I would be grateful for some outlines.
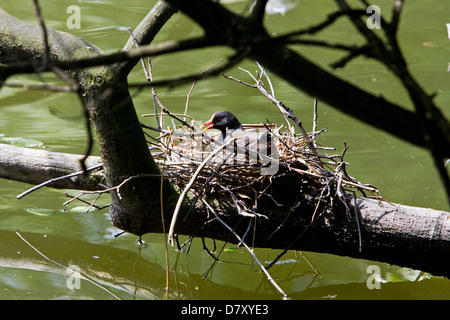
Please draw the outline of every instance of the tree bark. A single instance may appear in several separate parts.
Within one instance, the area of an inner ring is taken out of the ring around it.
[[[256,221],[256,233],[247,235],[247,243],[251,243],[255,247],[301,250],[321,252],[385,262],[417,269],[439,275],[450,277],[450,266],[443,257],[450,255],[450,213],[444,211],[393,204],[388,202],[359,197],[349,203],[352,214],[350,220],[342,206],[336,205],[333,210],[325,213],[312,224],[311,220],[315,207],[306,202],[291,213],[285,208],[266,219],[260,218]],[[0,177],[38,185],[48,179],[80,170],[78,162],[81,156],[33,149],[28,149],[5,145],[0,145]],[[235,243],[239,242],[216,220],[212,221],[204,207],[198,203],[185,219],[179,218],[175,230],[178,235],[205,237]],[[81,175],[76,179],[63,179],[50,187],[94,190],[101,178],[98,174],[85,176]],[[241,236],[245,234],[251,218],[240,216],[235,211],[220,212],[221,218]],[[149,215],[149,232],[162,233],[162,228],[160,215]],[[168,210],[164,212],[166,226],[170,223],[173,211]],[[292,196],[295,191],[291,185],[285,185],[286,193]],[[101,159],[97,157],[89,157],[88,163],[94,165]],[[189,208],[183,207],[179,216],[184,218]],[[282,183],[277,188],[283,187]]]
[[[110,187],[116,186],[128,177],[140,174],[160,174],[160,170],[151,156],[130,96],[128,91],[127,80],[128,73],[134,62],[127,62],[123,64],[115,64],[82,69],[70,70],[69,74],[79,85],[79,95],[93,122],[96,132],[105,172],[106,185]],[[120,195],[113,191],[112,195],[111,217],[114,225],[119,228],[138,235],[147,234],[152,227],[148,225],[152,216],[160,216],[161,206],[161,185],[160,178],[156,177],[152,179],[138,179],[131,181],[122,188]],[[9,15],[0,8],[0,62],[5,63],[43,59],[46,54],[40,27],[27,24]],[[47,29],[50,52],[50,64],[54,62],[75,61],[80,59],[102,56],[102,50],[82,39],[66,33]],[[145,19],[146,21],[156,14],[167,20],[175,11],[170,5],[160,2]],[[164,187],[164,205],[167,211],[173,204],[174,189],[167,183]],[[143,41],[150,41],[152,37],[148,30],[138,30],[138,34]],[[154,36],[159,28],[150,30]]]
[[[56,178],[82,171],[80,161],[84,156],[65,153],[50,152],[39,149],[35,149],[23,148],[4,144],[0,144],[1,155],[0,156],[0,178],[18,181],[30,184],[37,185]],[[101,189],[99,185],[104,177],[102,174],[94,173],[88,175],[82,174],[65,179],[52,182],[46,186],[60,189],[78,189],[95,191]],[[101,157],[90,156],[85,161],[86,167],[91,168],[101,163]]]

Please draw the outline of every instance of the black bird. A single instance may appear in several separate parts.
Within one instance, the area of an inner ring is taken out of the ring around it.
[[[250,152],[253,159],[259,158],[260,154],[267,156],[271,156],[272,152],[271,143],[271,135],[267,132],[261,135],[255,132],[244,131],[244,128],[235,115],[227,111],[219,111],[214,113],[209,121],[205,122],[202,127],[208,126],[202,131],[204,132],[210,129],[217,129],[221,131],[221,135],[217,140],[220,142],[226,142],[231,137],[236,139],[235,146],[242,148],[245,152],[245,156],[248,158]]]
[[[244,131],[243,127],[239,121],[235,116],[235,115],[230,112],[226,111],[219,111],[214,113],[209,121],[205,122],[202,127],[208,126],[202,131],[204,132],[210,129],[217,129],[221,131],[221,135],[218,140],[222,142],[225,142],[229,136],[236,132]]]

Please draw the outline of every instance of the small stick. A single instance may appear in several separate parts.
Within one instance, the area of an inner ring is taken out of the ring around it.
[[[316,140],[317,124],[318,112],[317,114],[318,99],[316,96],[314,99],[314,109],[313,126],[313,142],[314,148],[317,148]]]
[[[83,199],[79,198],[82,194],[77,196],[74,196],[71,195],[65,192],[64,194],[68,197],[70,198],[74,198],[76,197],[76,201],[77,200],[83,203],[90,205],[90,207],[94,207],[95,209],[100,210],[105,208],[111,206],[111,204],[107,204],[102,206],[99,206],[95,205],[95,203],[101,194],[99,194],[93,203],[91,203]],[[72,199],[70,199],[70,202],[72,202]],[[88,212],[89,210],[85,211]]]
[[[152,74],[151,57],[148,57],[148,71],[147,69],[143,57],[140,58],[140,59],[144,72],[146,78],[148,83],[151,84],[153,81]],[[157,96],[156,91],[154,87],[152,87],[152,91],[154,110],[156,115],[156,119],[158,128],[162,128],[161,127],[157,114],[156,101],[155,97]],[[134,42],[137,48],[140,45],[138,41],[134,35],[132,29],[128,27],[128,31]]]
[[[72,273],[75,273],[76,271],[71,268],[64,265],[56,261],[51,259],[45,255],[34,246],[28,241],[17,231],[16,230],[16,235],[26,244],[37,253],[46,260]],[[91,283],[101,289],[105,291],[120,301],[120,297],[119,297],[105,287],[98,283],[90,277],[80,272],[76,272],[79,277]]]
[[[168,236],[168,241],[173,247],[173,236],[175,225],[180,208],[185,196],[193,184],[203,168],[213,157],[232,142],[233,142],[237,139],[233,138],[226,143],[214,150],[198,167],[190,181],[186,186],[179,198],[174,211],[172,218]]]
[[[29,194],[51,183],[68,178],[69,178],[80,175],[84,173],[84,171],[79,171],[74,173],[62,176],[57,178],[53,178],[36,186],[33,187],[22,193],[17,196],[17,199],[20,199]],[[99,168],[103,166],[103,164],[99,164],[97,165],[92,167],[86,170],[86,171],[90,171]]]
[[[237,239],[248,251],[249,252],[260,267],[261,269],[266,275],[268,279],[277,290],[283,295],[283,299],[287,300],[288,299],[289,299],[287,295],[278,285],[267,271],[253,252],[253,250],[248,247],[248,246],[235,231],[224,222],[207,202],[202,198],[203,203],[207,206],[210,211],[214,214],[216,219],[227,229],[234,235]]]
[[[36,15],[38,19],[42,32],[43,41],[45,52],[45,63],[48,64],[50,63],[50,57],[51,59],[50,52],[50,46],[49,46],[47,30],[45,23],[41,14],[41,12],[39,4],[37,0],[33,0],[34,7]]]
[[[187,112],[189,104],[191,94],[197,81],[198,80],[194,80],[190,89],[187,96],[185,110],[184,114],[187,114]],[[208,71],[212,68],[225,61],[224,59],[220,60],[220,61],[201,71],[200,74],[201,75]]]

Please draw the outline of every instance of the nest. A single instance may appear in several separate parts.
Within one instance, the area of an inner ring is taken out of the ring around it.
[[[148,141],[153,157],[160,167],[165,177],[180,189],[181,193],[174,211],[168,236],[169,242],[173,244],[175,223],[182,203],[188,197],[191,206],[201,204],[220,221],[219,214],[230,214],[256,217],[284,219],[281,215],[274,216],[281,211],[291,213],[307,201],[309,207],[315,208],[311,218],[311,223],[334,206],[335,200],[343,203],[350,218],[350,202],[359,191],[365,196],[367,192],[376,197],[381,198],[377,189],[373,186],[361,183],[356,179],[348,175],[344,158],[347,148],[345,144],[342,154],[330,155],[322,152],[336,149],[318,145],[317,138],[327,130],[317,130],[317,98],[314,103],[313,131],[308,133],[290,108],[277,99],[270,79],[262,66],[258,64],[259,70],[255,76],[245,69],[238,68],[253,79],[253,84],[225,75],[226,79],[258,90],[276,106],[285,119],[285,123],[277,124],[242,125],[246,131],[259,133],[258,145],[263,147],[255,150],[247,144],[231,138],[225,143],[221,143],[216,140],[218,134],[206,134],[201,131],[197,122],[187,115],[187,107],[194,84],[188,94],[185,113],[181,115],[174,114],[164,107],[154,91],[153,97],[162,111],[158,116],[158,128],[143,124]],[[159,122],[167,124],[161,126]]]
[[[270,146],[270,151],[265,154],[250,151],[232,139],[225,143],[216,142],[217,133],[206,134],[201,131],[197,122],[185,115],[176,115],[169,113],[172,125],[163,130],[147,126],[148,142],[154,158],[167,178],[194,202],[201,201],[210,209],[222,213],[234,212],[241,215],[267,217],[276,209],[289,207],[294,208],[300,201],[307,200],[317,204],[325,202],[330,207],[336,199],[348,204],[348,195],[360,191],[365,197],[367,192],[379,197],[378,190],[373,186],[361,183],[347,173],[344,157],[347,147],[346,145],[342,154],[330,155],[318,153],[335,149],[318,145],[317,138],[327,130],[308,133],[301,127],[301,123],[291,114],[290,119],[294,119],[298,126],[300,133],[296,133],[295,127],[286,119],[286,123],[276,124],[243,125],[246,131],[257,133],[259,137],[267,136],[265,140]],[[175,121],[181,123],[176,126]]]

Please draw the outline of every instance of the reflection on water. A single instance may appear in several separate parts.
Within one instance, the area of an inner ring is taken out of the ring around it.
[[[4,247],[0,261],[2,287],[0,299],[175,299],[280,299],[279,295],[256,266],[252,264],[249,255],[245,256],[245,251],[238,250],[220,257],[221,262],[216,264],[207,278],[203,280],[203,273],[213,264],[213,259],[200,249],[200,241],[194,244],[193,249],[189,254],[182,252],[170,252],[169,291],[166,290],[166,274],[163,262],[163,250],[153,243],[130,250],[133,241],[126,241],[127,250],[106,244],[95,244],[54,235],[3,231],[0,235]],[[325,255],[304,252],[295,254],[274,266],[271,273],[279,285],[283,287],[291,298],[343,299],[352,298],[368,299],[380,297],[380,293],[367,289],[365,271],[372,263],[368,261],[352,260]],[[395,291],[396,286],[405,287],[405,282],[421,282],[421,288],[427,290],[432,279],[430,275],[404,268],[398,268],[379,263],[382,278],[380,286],[385,290],[383,298],[421,298],[410,292],[400,293]],[[433,298],[445,298],[449,291],[439,290],[434,292]],[[256,250],[257,254],[273,256],[269,250]],[[395,292],[395,296],[386,295],[386,291]],[[348,293],[346,288],[353,288]]]
[[[0,184],[0,243],[0,299],[165,299],[167,294],[169,299],[277,299],[281,298],[245,250],[221,243],[216,245],[226,247],[204,281],[204,276],[213,264],[213,259],[203,250],[200,239],[195,239],[189,253],[169,248],[169,289],[167,293],[163,235],[144,235],[145,247],[140,247],[133,235],[114,236],[119,231],[112,227],[106,210],[86,213],[78,209],[79,204],[63,207],[66,198],[61,190],[42,189],[19,201],[14,197],[31,186],[2,180]],[[349,173],[360,181],[377,186],[389,201],[447,210],[444,194],[430,158],[427,153],[343,115],[319,101],[319,127],[329,129],[320,136],[319,142],[336,148],[336,153],[342,153],[344,141],[350,146],[345,160],[350,163]],[[450,298],[449,281],[416,271],[374,262],[307,252],[289,252],[269,272],[287,294],[294,299],[363,299]],[[47,150],[79,153],[83,152],[86,139],[78,101],[73,95],[4,88],[0,92],[0,132],[2,136],[38,140]],[[447,66],[450,48],[444,28],[450,4],[430,0],[406,3],[400,34],[405,54],[417,79],[431,92],[437,92],[436,102],[450,116]],[[121,49],[128,38],[127,26],[135,27],[138,21],[146,15],[149,7],[147,1],[127,2],[126,7],[117,1],[81,2],[82,26],[80,30],[66,30],[66,4],[55,1],[46,1],[41,4],[48,26],[78,35],[108,52]],[[282,123],[282,117],[266,99],[253,89],[219,78],[198,82],[190,97],[189,112],[199,122],[204,122],[216,110],[231,110],[245,123],[272,121]],[[351,82],[399,103],[409,104],[407,96],[402,92],[398,81],[372,61],[360,58],[342,70],[335,71],[338,76],[349,78]],[[154,58],[154,76],[159,79],[205,70],[231,52],[216,48],[205,51]],[[269,31],[278,33],[319,22],[330,12],[329,1],[303,1],[283,15],[270,15],[266,21]],[[293,109],[308,131],[312,126],[313,99],[297,91],[276,77],[271,77],[277,97]],[[179,39],[202,31],[179,13],[162,31],[157,40]],[[169,90],[157,89],[165,106],[174,112],[183,112],[190,85]],[[2,6],[8,12],[30,23],[37,23],[31,6],[18,7],[14,1],[3,1]],[[340,58],[338,51],[331,53],[323,49],[299,48],[303,53],[326,65]],[[133,98],[139,114],[153,111],[151,93],[144,90]],[[81,289],[68,289],[68,266],[79,266],[81,274]],[[334,40],[358,41],[347,37],[351,28],[340,22],[340,27],[323,33]],[[368,266],[378,265],[381,290],[367,288]],[[261,261],[272,261],[280,252],[276,250],[256,249],[255,253]],[[130,82],[146,81],[138,65],[130,77]],[[24,81],[37,82],[36,77],[12,77],[15,84]],[[246,61],[241,66],[249,70],[256,70],[254,62]],[[227,72],[239,78],[245,77],[238,69]],[[381,9],[390,8],[392,1],[385,0]],[[429,21],[425,28],[416,21]]]

